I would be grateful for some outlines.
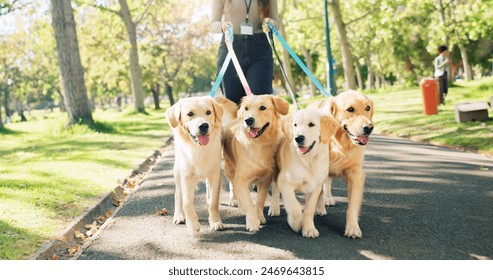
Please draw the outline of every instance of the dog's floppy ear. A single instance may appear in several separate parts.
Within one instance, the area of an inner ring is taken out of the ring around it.
[[[291,135],[292,131],[293,114],[287,116],[281,117],[281,125],[282,133],[285,135]]]
[[[330,96],[326,101],[326,107],[331,116],[335,116],[337,113],[337,108],[335,100],[335,97]]]
[[[213,99],[218,103],[221,104],[224,111],[224,113],[226,113],[236,117],[238,109],[239,109],[237,104],[234,102],[222,96],[217,96]]]
[[[180,120],[181,110],[181,103],[179,100],[178,102],[174,104],[174,105],[167,109],[165,114],[169,123],[173,129],[174,128],[178,125],[178,124]]]
[[[283,115],[287,115],[289,111],[289,103],[283,99],[279,97],[275,96],[271,96],[273,102],[276,110],[279,113]]]
[[[371,112],[370,116],[372,119],[374,112],[374,105],[373,100],[372,100],[368,98],[368,99],[370,103],[371,110],[369,111]]]
[[[220,123],[222,122],[223,112],[223,106],[221,104],[217,102],[213,99],[211,99],[211,100],[213,107],[215,119],[215,121]]]
[[[321,127],[321,131],[320,138],[322,143],[328,144],[330,139],[335,133],[339,124],[337,122],[332,116],[322,115],[320,118]]]

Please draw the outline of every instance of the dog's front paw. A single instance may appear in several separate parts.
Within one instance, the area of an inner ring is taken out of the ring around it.
[[[256,217],[252,218],[247,218],[246,225],[246,229],[251,232],[255,232],[259,231],[260,227],[260,219],[259,219]]]
[[[184,214],[175,212],[173,222],[176,224],[184,224],[186,220]]]
[[[194,220],[189,219],[186,223],[188,232],[190,236],[195,237],[197,237],[199,234],[200,228],[200,224],[198,220]]]
[[[326,210],[325,205],[317,205],[315,213],[317,214],[315,215],[323,216],[327,215],[327,211]]]
[[[263,213],[261,214],[259,214],[259,219],[260,225],[265,225],[267,222],[265,217]]]
[[[217,221],[219,222],[210,222],[210,230],[213,231],[219,231],[224,229],[224,227],[221,221]]]
[[[300,231],[302,227],[302,220],[301,215],[296,215],[295,217],[288,215],[288,223],[293,231],[297,232],[301,232]]]
[[[325,205],[330,206],[334,206],[336,203],[335,198],[332,196],[328,197],[326,197],[325,200]]]
[[[318,237],[319,236],[319,232],[318,231],[315,227],[310,227],[312,228],[303,228],[302,233],[303,237],[314,238]]]
[[[354,225],[347,225],[345,231],[345,236],[348,238],[354,238],[352,239],[360,238],[362,237],[362,233],[360,228],[358,224]]]
[[[272,217],[276,216],[280,216],[280,209],[279,205],[276,206],[272,205],[270,207],[269,206],[268,215]]]

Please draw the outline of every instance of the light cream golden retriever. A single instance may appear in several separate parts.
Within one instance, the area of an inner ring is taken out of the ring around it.
[[[369,137],[374,127],[372,119],[373,113],[373,102],[366,96],[354,90],[350,90],[340,94],[335,97],[331,97],[323,101],[314,103],[309,106],[310,107],[319,109],[323,113],[331,115],[338,121],[340,125],[329,143],[329,156],[330,160],[329,169],[329,174],[325,186],[325,200],[323,195],[320,196],[317,209],[323,209],[319,214],[325,214],[324,202],[329,205],[334,205],[335,201],[331,193],[332,178],[339,177],[343,177],[346,182],[348,193],[348,207],[346,215],[346,221],[345,236],[349,238],[362,238],[362,233],[358,221],[362,204],[365,175],[363,168],[364,156],[365,148],[369,141]]]
[[[231,200],[237,198],[239,206],[246,212],[246,229],[252,232],[258,231],[261,223],[265,225],[266,221],[263,210],[270,185],[277,171],[276,162],[276,154],[282,134],[280,121],[281,115],[286,115],[289,110],[289,104],[283,99],[270,95],[244,96],[238,111],[238,118],[232,122],[225,130],[225,136],[223,153],[225,162],[225,170],[226,176],[230,182]],[[257,188],[257,199],[255,207],[249,192],[254,184]],[[233,200],[230,204],[236,204]]]
[[[315,109],[304,109],[295,113],[288,120],[287,136],[282,140],[278,150],[277,159],[279,170],[279,174],[277,180],[277,186],[282,194],[285,207],[288,217],[288,222],[293,231],[298,232],[301,230],[304,237],[309,237],[314,238],[320,235],[314,224],[314,217],[315,211],[322,187],[327,177],[327,171],[329,168],[329,158],[328,143],[331,135],[335,130],[338,124],[332,117],[324,115]],[[306,194],[305,201],[304,210],[295,196],[295,192],[302,192]],[[279,196],[273,195],[274,199],[278,199]]]
[[[169,123],[173,129],[175,148],[174,177],[176,182],[174,216],[174,223],[179,224],[185,222],[190,236],[196,236],[200,229],[200,224],[193,204],[195,192],[199,181],[205,181],[207,188],[207,200],[209,204],[209,222],[211,230],[222,230],[223,226],[219,213],[219,196],[221,188],[221,173],[222,123],[223,107],[208,96],[202,97],[193,97],[181,99],[165,112]]]

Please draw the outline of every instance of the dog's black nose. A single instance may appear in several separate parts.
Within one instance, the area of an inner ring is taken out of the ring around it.
[[[366,126],[364,126],[363,129],[364,134],[367,135],[371,134],[371,133],[373,129],[374,128],[372,124]]]
[[[200,132],[203,133],[207,133],[209,128],[209,124],[208,123],[204,123],[200,125],[199,128]]]
[[[245,119],[245,123],[249,126],[253,125],[255,121],[256,120],[252,117]]]
[[[300,145],[304,143],[305,137],[302,135],[298,136],[295,138],[296,143],[300,144]]]

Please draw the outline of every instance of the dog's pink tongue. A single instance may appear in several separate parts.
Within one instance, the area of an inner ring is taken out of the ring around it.
[[[369,141],[369,137],[367,136],[358,136],[358,140],[361,144],[366,145],[368,142]]]
[[[199,144],[204,146],[208,144],[209,140],[209,136],[207,135],[199,135],[201,136],[197,136],[197,141],[198,139]]]
[[[248,135],[250,138],[254,138],[257,137],[258,133],[260,129],[261,128],[251,128],[248,133]]]
[[[302,146],[298,146],[298,149],[300,154],[304,154],[308,152],[307,151],[309,150],[309,147]]]

